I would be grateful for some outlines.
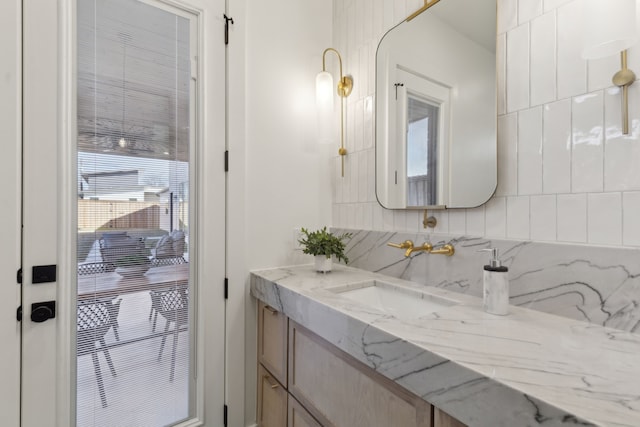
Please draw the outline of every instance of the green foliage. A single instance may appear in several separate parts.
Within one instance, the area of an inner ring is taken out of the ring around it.
[[[349,262],[347,257],[344,253],[345,247],[344,240],[350,239],[352,235],[351,233],[347,233],[337,236],[330,232],[329,233],[325,226],[323,229],[311,232],[304,228],[300,230],[305,236],[304,238],[299,240],[299,242],[303,247],[303,253],[317,256],[318,255],[325,255],[328,259],[334,254],[338,260],[342,260],[346,263]]]
[[[115,260],[116,267],[127,267],[141,265],[145,265],[150,263],[148,257],[142,254],[133,254],[120,257]]]

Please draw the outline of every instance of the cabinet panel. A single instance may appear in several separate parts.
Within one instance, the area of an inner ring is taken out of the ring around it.
[[[258,361],[273,374],[278,381],[286,387],[287,381],[287,317],[269,306],[261,302],[259,305],[258,326]]]
[[[287,400],[288,394],[282,385],[260,364],[258,367],[258,410],[257,418],[259,427],[282,427],[286,426],[287,420]]]
[[[322,427],[307,411],[296,399],[289,395],[288,402],[288,427]]]
[[[289,322],[289,390],[324,426],[349,427],[386,427],[394,425],[406,427],[431,427],[431,406],[423,400],[409,393],[394,383],[297,324]]]
[[[434,427],[467,427],[466,425],[452,417],[446,413],[437,408],[434,408]]]

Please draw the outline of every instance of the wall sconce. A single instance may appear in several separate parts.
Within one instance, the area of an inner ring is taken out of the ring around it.
[[[627,68],[627,49],[635,44],[637,40],[636,23],[636,0],[619,0],[613,1],[585,0],[585,40],[583,52],[583,58],[588,59],[602,58],[620,52],[621,58],[621,70],[616,73],[612,79],[613,84],[622,88],[622,100],[623,134],[629,134],[628,91],[629,86],[635,81],[636,75]]]
[[[437,3],[440,0],[424,0],[424,5],[416,11],[407,17],[406,22],[410,21],[419,15],[430,7]]]
[[[353,88],[353,81],[352,77],[343,75],[342,63],[342,59],[338,51],[332,48],[326,48],[323,53],[323,64],[322,71],[316,76],[316,104],[318,112],[318,122],[319,138],[321,142],[331,142],[332,133],[333,103],[334,84],[332,75],[326,71],[326,55],[329,51],[333,52],[337,55],[339,62],[340,79],[337,86],[337,92],[340,97],[340,147],[338,153],[341,157],[342,161],[342,177],[344,177],[344,157],[347,153],[344,144],[344,105]]]

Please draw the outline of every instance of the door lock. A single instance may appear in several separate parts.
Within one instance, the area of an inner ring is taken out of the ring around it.
[[[45,302],[32,303],[31,307],[31,313],[30,317],[33,322],[40,323],[45,321],[49,319],[55,318],[56,314],[56,301],[49,301]]]

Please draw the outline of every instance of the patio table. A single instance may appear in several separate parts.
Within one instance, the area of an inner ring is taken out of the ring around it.
[[[77,296],[79,300],[84,299],[93,298],[110,297],[118,295],[149,290],[176,285],[180,286],[184,286],[188,284],[189,276],[189,263],[155,267],[150,268],[142,277],[128,278],[120,276],[117,272],[100,273],[88,275],[83,275],[78,277],[78,283]]]

